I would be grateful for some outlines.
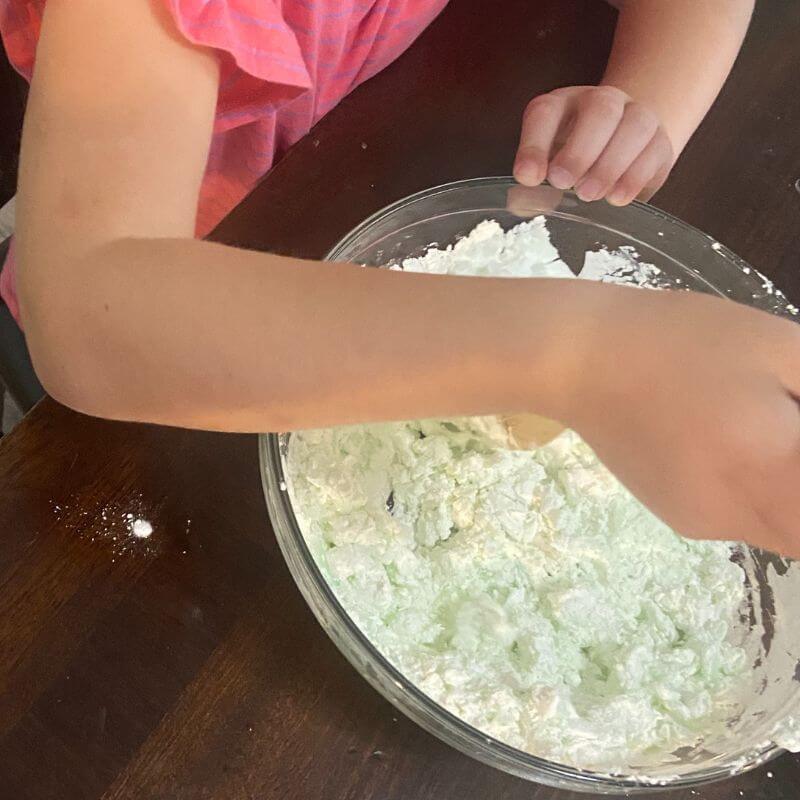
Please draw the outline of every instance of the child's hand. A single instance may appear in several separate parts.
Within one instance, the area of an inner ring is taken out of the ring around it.
[[[558,189],[575,188],[580,198],[587,201],[605,198],[614,205],[624,205],[638,197],[649,199],[665,181],[674,162],[673,147],[656,114],[620,90],[610,86],[581,86],[557,89],[533,99],[525,110],[519,147],[514,168],[514,176],[522,185],[535,186],[546,178]]]
[[[692,293],[652,292],[618,289],[591,339],[590,362],[584,365],[572,418],[564,420],[584,436],[600,457],[639,499],[679,532],[693,537],[741,540],[791,556],[800,555],[800,325],[728,301]]]

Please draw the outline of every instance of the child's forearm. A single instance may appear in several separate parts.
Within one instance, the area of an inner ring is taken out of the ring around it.
[[[588,311],[605,288],[574,281],[471,278],[423,275],[304,261],[244,251],[196,240],[126,240],[103,245],[64,267],[65,279],[55,292],[40,292],[30,320],[31,349],[47,389],[66,404],[100,416],[224,430],[294,429],[360,421],[527,410],[555,415],[583,349],[580,332],[593,314]]]
[[[289,259],[192,240],[201,178],[207,162],[218,95],[219,63],[214,53],[185,42],[162,5],[144,0],[74,0],[47,4],[23,136],[17,239],[20,308],[32,355],[45,387],[58,399],[78,409],[104,416],[230,430],[284,429],[369,420],[530,409],[557,416],[570,367],[581,355],[578,333],[593,315],[583,307],[589,298],[605,298],[612,287],[580,286],[574,281],[518,281],[405,274]]]
[[[672,142],[675,154],[679,154],[715,99],[733,64],[747,29],[755,0],[625,0],[619,4],[620,13],[612,52],[603,82],[621,89],[658,113]]]

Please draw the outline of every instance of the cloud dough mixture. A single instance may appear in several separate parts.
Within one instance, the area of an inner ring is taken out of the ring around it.
[[[576,434],[568,431],[537,451],[509,451],[497,418],[380,424],[306,432],[290,438],[287,475],[294,508],[309,547],[344,608],[383,654],[430,697],[481,731],[534,755],[586,768],[615,769],[646,762],[648,754],[696,744],[700,734],[720,729],[731,710],[733,688],[745,669],[745,655],[730,636],[744,598],[743,571],[731,561],[729,545],[680,539],[627,492]],[[573,276],[551,244],[541,217],[505,233],[495,222],[484,222],[456,246],[403,262],[403,270],[518,276]],[[655,267],[635,263],[632,252],[588,252],[582,277],[642,284],[659,273]]]

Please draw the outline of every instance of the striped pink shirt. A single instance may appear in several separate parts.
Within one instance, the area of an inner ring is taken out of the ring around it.
[[[448,0],[161,0],[169,10],[179,31],[190,41],[213,48],[219,53],[221,73],[212,144],[201,190],[197,223],[197,236],[206,235],[246,194],[282,155],[351,90],[381,70],[405,50],[443,8]],[[0,29],[9,58],[22,75],[30,80],[45,0],[0,0]],[[14,315],[18,317],[12,256],[0,275],[0,292]]]

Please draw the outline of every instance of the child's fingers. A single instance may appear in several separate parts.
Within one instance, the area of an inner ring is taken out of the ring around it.
[[[668,172],[671,164],[672,149],[668,139],[662,131],[658,131],[646,147],[617,182],[607,197],[609,203],[620,206],[628,204],[649,186],[656,186],[659,179],[663,180]]]
[[[525,185],[534,186],[542,182],[546,176],[552,146],[567,108],[566,98],[551,93],[534,98],[528,105],[524,113],[520,141],[513,172],[516,180]]]
[[[668,178],[672,164],[671,160],[663,165],[660,170],[657,171],[652,180],[647,183],[641,191],[637,194],[636,199],[646,202],[650,200],[657,191],[661,188]]]
[[[560,189],[567,189],[580,182],[584,175],[605,149],[623,117],[627,97],[620,91],[611,87],[599,87],[593,90],[585,92],[578,100],[575,118],[567,140],[552,159],[547,173],[550,183]]]
[[[646,202],[661,188],[668,178],[673,165],[675,161],[675,156],[673,147],[671,141],[667,135],[662,132],[664,143],[664,149],[667,154],[663,164],[657,171],[654,176],[645,186],[636,198]]]
[[[576,187],[577,193],[583,201],[592,201],[603,197],[613,188],[633,162],[646,147],[658,129],[657,116],[637,103],[629,103],[625,108],[621,121],[606,148]]]

